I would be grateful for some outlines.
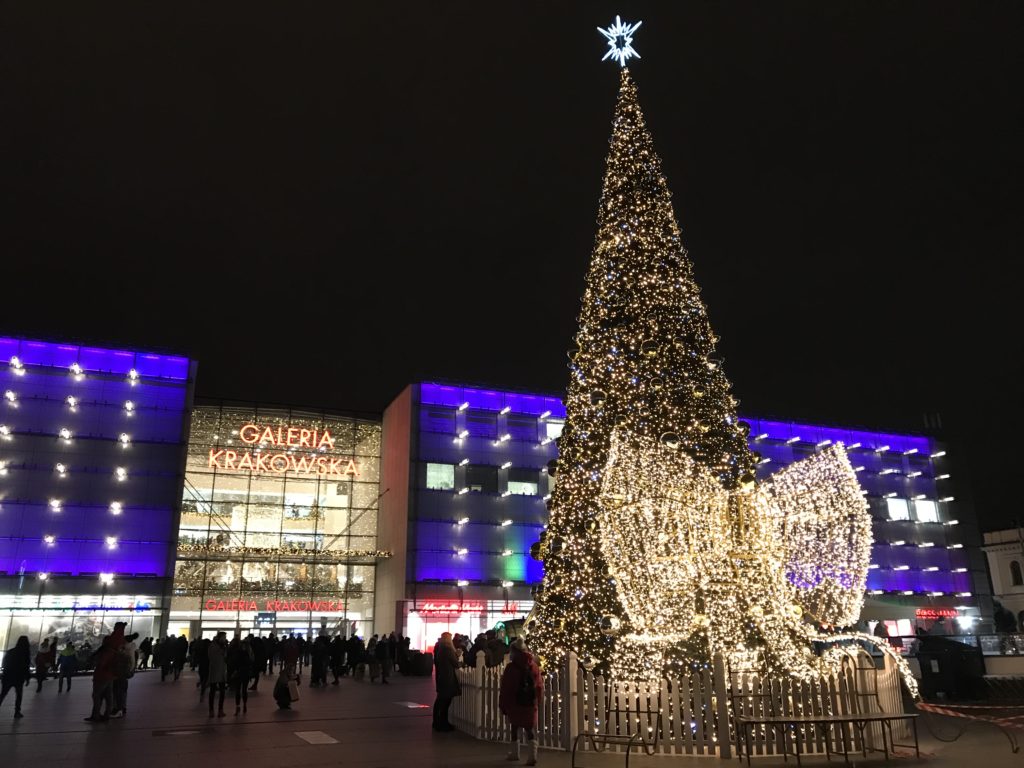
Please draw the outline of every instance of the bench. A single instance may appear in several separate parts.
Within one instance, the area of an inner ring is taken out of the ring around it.
[[[628,768],[632,750],[635,746],[641,748],[648,757],[657,753],[660,727],[653,728],[653,735],[643,733],[641,729],[634,733],[628,733],[630,717],[642,715],[648,718],[657,717],[659,713],[646,709],[606,709],[605,726],[605,732],[592,733],[588,732],[578,734],[573,743],[571,763],[571,768],[580,768],[576,763],[576,756],[579,745],[585,740],[589,742],[595,752],[603,752],[606,747],[612,745],[626,745],[625,766]],[[627,734],[612,733],[609,731],[612,722],[618,714],[626,714]]]
[[[850,745],[848,725],[857,728],[860,734],[863,756],[868,755],[864,731],[870,724],[880,723],[885,761],[889,762],[889,747],[913,747],[916,757],[920,760],[920,754],[917,727],[917,714],[889,714],[877,712],[834,715],[750,716],[740,715],[734,716],[737,732],[737,752],[740,759],[745,748],[749,767],[752,753],[751,742],[751,732],[754,727],[761,726],[774,730],[781,729],[784,761],[791,754],[795,755],[798,767],[801,765],[803,735],[801,726],[806,726],[813,730],[823,726],[827,729],[838,727],[841,733],[844,761],[849,762]],[[909,721],[912,727],[914,740],[912,744],[896,744],[892,731],[892,722]],[[830,740],[826,732],[825,744],[827,758],[831,758]],[[796,752],[789,752],[790,737]]]

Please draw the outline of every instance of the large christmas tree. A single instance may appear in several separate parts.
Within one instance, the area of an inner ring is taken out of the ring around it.
[[[856,477],[841,446],[830,446],[759,485],[755,479],[756,456],[747,446],[749,426],[737,419],[737,404],[715,349],[716,342],[675,218],[665,177],[641,112],[630,72],[623,66],[598,220],[598,233],[580,313],[580,328],[571,350],[566,425],[560,440],[548,530],[532,552],[546,567],[529,626],[529,641],[545,665],[559,660],[573,650],[585,664],[627,679],[654,678],[706,665],[719,652],[732,665],[813,677],[836,660],[813,654],[813,641],[826,639],[825,630],[854,623],[861,607],[871,542],[870,520]]]
[[[715,351],[716,343],[671,204],[671,196],[637,99],[637,90],[628,69],[623,67],[598,218],[598,232],[582,304],[579,332],[569,353],[571,375],[566,398],[567,422],[559,443],[556,483],[550,504],[550,523],[537,553],[545,562],[545,579],[538,593],[530,642],[545,660],[570,650],[602,667],[609,661],[622,608],[596,534],[599,517],[598,498],[615,428],[637,440],[647,437],[687,454],[710,470],[726,488],[736,488],[742,480],[752,483],[755,458],[747,446],[747,432],[736,416],[737,404]]]

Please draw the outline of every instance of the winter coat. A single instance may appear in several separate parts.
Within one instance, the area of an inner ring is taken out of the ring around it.
[[[445,644],[439,641],[434,648],[435,685],[438,696],[450,698],[461,695],[461,688],[455,671],[458,666],[458,660],[453,646]]]
[[[74,648],[65,648],[58,658],[58,667],[60,674],[68,676],[74,675],[78,668],[78,659],[77,654]]]
[[[531,728],[536,725],[538,713],[538,703],[543,693],[543,684],[539,669],[532,655],[526,652],[514,654],[509,664],[505,667],[501,681],[499,697],[499,707],[506,716],[513,727]],[[533,677],[535,695],[532,703],[524,704],[517,699],[524,674]]]
[[[2,665],[3,682],[13,686],[23,685],[30,677],[30,653],[28,645],[21,646],[16,645],[5,652]]]
[[[227,651],[227,666],[229,678],[233,681],[247,681],[251,676],[253,664],[253,654],[250,644],[245,642],[232,642]]]
[[[211,684],[221,684],[227,682],[227,670],[226,649],[219,641],[214,641],[209,644],[208,653],[209,672],[208,681]]]
[[[112,633],[104,638],[100,647],[95,655],[95,668],[93,674],[93,680],[97,683],[105,683],[113,681],[116,676],[116,658],[118,653],[123,647],[125,643],[124,628],[119,624]]]

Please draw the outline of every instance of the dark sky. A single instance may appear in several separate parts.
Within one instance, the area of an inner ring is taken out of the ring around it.
[[[941,412],[958,477],[970,476],[985,526],[999,526],[1018,515],[1022,297],[1013,270],[1024,246],[1021,2],[730,2],[300,3],[68,3],[4,0],[0,11],[0,331],[183,351],[200,359],[199,395],[378,411],[414,377],[436,377],[561,392],[566,381],[565,359],[594,238],[596,210],[618,78],[595,28],[622,16],[645,21],[634,42],[643,57],[632,68],[735,390],[745,412],[896,429],[922,429],[921,414]]]

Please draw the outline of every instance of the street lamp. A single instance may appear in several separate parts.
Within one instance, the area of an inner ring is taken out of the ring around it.
[[[105,627],[105,596],[107,592],[107,588],[114,582],[114,573],[100,573],[100,581],[102,585],[101,592],[101,600],[100,604],[101,612],[101,627]]]
[[[41,598],[42,598],[46,582],[49,576],[49,573],[41,571],[37,573],[37,578],[39,582],[39,591],[37,599],[37,609],[41,608]]]

